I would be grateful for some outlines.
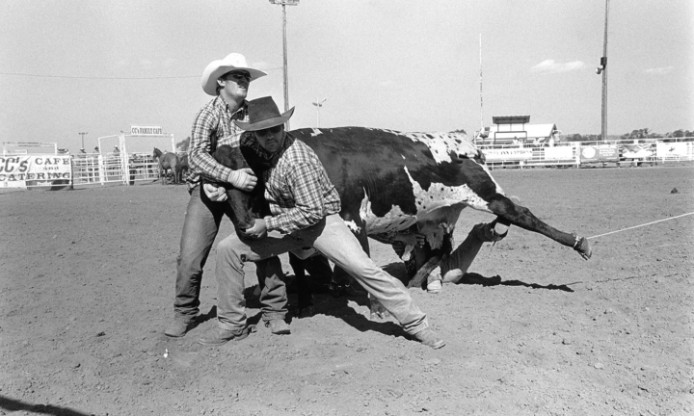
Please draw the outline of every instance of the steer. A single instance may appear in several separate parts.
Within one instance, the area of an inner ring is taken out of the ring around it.
[[[392,245],[407,264],[411,279],[410,286],[419,285],[451,252],[454,227],[463,209],[469,207],[497,215],[486,233],[501,232],[483,241],[502,238],[509,226],[514,225],[546,236],[577,251],[585,260],[591,257],[591,249],[586,238],[558,230],[535,217],[528,209],[516,204],[505,195],[486,167],[483,154],[466,137],[456,133],[403,133],[395,131],[360,127],[341,127],[325,129],[299,129],[289,133],[311,146],[321,160],[342,201],[341,215],[368,253],[368,237]],[[252,198],[237,190],[229,189],[229,201],[234,212],[233,218],[237,231],[243,236],[243,230],[251,225],[251,211],[267,211],[266,202],[262,198],[262,182]],[[269,161],[263,160],[247,145],[248,132],[243,134],[241,150],[243,155],[222,146],[217,152],[217,160],[234,169],[249,165],[260,178]],[[223,158],[220,151],[230,151]],[[468,247],[463,243],[459,249]]]
[[[504,234],[510,224],[539,233],[575,250],[585,259],[591,258],[591,249],[586,238],[558,230],[535,217],[530,210],[511,201],[491,175],[485,164],[484,156],[466,136],[456,133],[404,133],[388,130],[359,127],[319,128],[294,129],[290,134],[308,144],[317,154],[341,197],[342,205],[341,216],[358,238],[368,254],[368,237],[392,245],[407,264],[411,279],[410,286],[419,285],[451,252],[454,227],[463,209],[467,207],[491,213],[497,217],[490,226]],[[253,169],[260,175],[264,162],[249,148],[242,145],[243,155]]]
[[[355,127],[326,129],[303,129],[292,131],[292,135],[308,144],[317,153],[342,199],[342,216],[355,232],[391,244],[403,233],[409,233],[415,225],[417,232],[424,235],[432,249],[442,248],[450,236],[461,212],[466,206],[497,215],[497,221],[506,225],[513,225],[542,234],[566,246],[573,248],[587,260],[591,254],[587,240],[551,227],[537,218],[526,208],[516,204],[504,195],[503,191],[491,175],[484,162],[484,156],[467,137],[456,133],[401,133],[396,131]]]

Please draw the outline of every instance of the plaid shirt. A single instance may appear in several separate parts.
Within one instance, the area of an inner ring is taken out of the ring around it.
[[[239,135],[243,131],[234,124],[233,120],[244,120],[248,103],[245,101],[237,111],[233,113],[229,105],[218,95],[209,102],[199,111],[193,124],[188,156],[190,171],[186,179],[190,190],[198,185],[202,177],[215,181],[226,182],[232,170],[216,162],[211,155],[217,147],[225,144],[234,147],[239,147]]]
[[[264,172],[264,178],[266,186],[265,197],[269,204],[272,216],[265,218],[268,231],[276,230],[288,234],[308,227],[317,223],[326,216],[339,213],[341,209],[340,198],[335,187],[331,182],[322,164],[313,150],[304,143],[287,134],[285,138],[285,143],[272,167]]]

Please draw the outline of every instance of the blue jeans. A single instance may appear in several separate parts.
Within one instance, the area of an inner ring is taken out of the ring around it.
[[[338,215],[330,215],[317,224],[289,235],[282,235],[272,231],[267,237],[256,240],[241,240],[237,235],[233,234],[221,241],[217,247],[216,275],[218,286],[218,309],[217,314],[220,326],[224,329],[236,330],[246,325],[246,317],[244,305],[244,262],[255,262],[290,251],[309,247],[313,247],[347,272],[387,309],[408,333],[414,334],[428,327],[426,316],[414,303],[408,291],[400,281],[377,266],[365,252],[357,239]]]
[[[209,201],[199,185],[192,189],[190,198],[187,208],[180,243],[180,249],[177,261],[177,270],[174,307],[174,312],[176,316],[187,318],[195,316],[199,313],[199,299],[203,269],[218,232],[222,218],[226,216],[231,218],[232,213],[227,203]],[[287,312],[287,302],[286,287],[279,258],[274,256],[257,263],[257,276],[261,291],[260,300],[264,319],[284,319]]]

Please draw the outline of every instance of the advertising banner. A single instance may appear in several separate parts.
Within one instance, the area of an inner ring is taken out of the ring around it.
[[[628,159],[635,160],[646,160],[651,158],[655,156],[655,152],[656,148],[653,144],[622,144],[620,150],[621,155],[621,159],[628,160]]]
[[[544,147],[544,160],[575,160],[574,152],[574,148],[570,146],[559,146],[555,147]]]
[[[148,135],[163,135],[163,128],[160,126],[137,126],[131,125],[131,135],[137,135],[141,136]]]
[[[491,162],[525,161],[531,160],[533,156],[532,148],[503,148],[501,149],[484,149],[483,152],[487,161]]]
[[[50,186],[56,181],[61,181],[57,183],[66,183],[70,181],[71,177],[71,157],[60,155],[19,155],[17,156],[0,156],[0,187],[9,188],[25,188],[29,186]]]
[[[617,162],[619,157],[619,152],[616,144],[598,144],[594,145],[582,145],[581,148],[580,158],[582,163],[599,162]]]
[[[694,153],[694,142],[681,142],[665,143],[657,142],[656,147],[656,157],[663,159],[686,160],[692,159],[691,158]]]

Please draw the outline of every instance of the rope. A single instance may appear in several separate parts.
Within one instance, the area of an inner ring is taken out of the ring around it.
[[[691,215],[694,215],[694,211],[676,216],[667,218],[646,223],[617,230],[606,233],[593,236],[586,239],[592,239],[605,236],[616,233],[637,228],[638,228],[655,224],[662,222],[671,220]]]

